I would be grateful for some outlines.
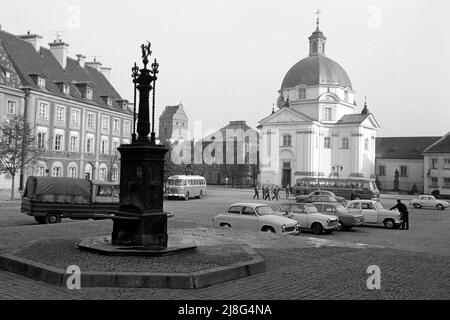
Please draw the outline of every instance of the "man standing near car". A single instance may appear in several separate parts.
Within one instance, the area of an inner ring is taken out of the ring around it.
[[[401,221],[402,219],[401,225],[401,229],[408,230],[409,228],[409,213],[405,204],[402,203],[400,199],[398,199],[396,205],[389,210],[397,209],[400,212],[401,216]]]

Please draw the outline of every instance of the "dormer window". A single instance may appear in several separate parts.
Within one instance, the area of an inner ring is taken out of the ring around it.
[[[86,98],[90,100],[92,100],[93,96],[93,90],[88,88],[86,92]]]
[[[42,87],[45,87],[46,86],[46,82],[44,78],[38,77],[38,85]]]
[[[11,77],[11,72],[7,71],[4,72],[5,78],[9,80]]]
[[[112,105],[112,99],[113,98],[109,97],[107,99],[107,105],[111,107]]]
[[[128,104],[127,102],[123,102],[122,107],[123,110],[127,110]]]
[[[68,95],[70,92],[70,87],[67,85],[63,85],[63,93]]]

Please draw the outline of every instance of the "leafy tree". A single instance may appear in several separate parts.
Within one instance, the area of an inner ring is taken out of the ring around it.
[[[4,122],[0,127],[0,173],[5,173],[10,175],[12,179],[11,186],[11,202],[14,198],[15,180],[16,175],[24,168],[35,163],[42,151],[36,146],[35,137],[29,124],[24,118],[23,115],[15,115]]]

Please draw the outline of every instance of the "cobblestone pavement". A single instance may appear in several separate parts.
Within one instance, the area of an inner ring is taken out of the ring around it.
[[[168,202],[165,206],[167,211],[175,213],[176,217],[169,220],[169,238],[172,228],[182,228],[186,237],[194,239],[198,245],[211,245],[218,242],[227,243],[247,243],[267,260],[267,273],[195,290],[99,288],[84,288],[74,291],[54,286],[0,270],[0,299],[193,299],[197,300],[212,299],[406,299],[450,299],[450,259],[448,230],[450,218],[448,211],[413,211],[411,215],[412,225],[410,232],[377,228],[357,228],[351,232],[336,232],[331,235],[316,236],[306,233],[295,236],[286,236],[211,228],[211,218],[232,202],[239,201],[249,196],[230,192],[221,196],[211,195],[201,200]],[[112,221],[97,221],[75,222],[68,220],[58,225],[35,225],[34,219],[18,213],[18,202],[0,206],[0,252],[16,250],[33,241],[52,238],[70,238],[109,234],[112,229]],[[368,276],[366,268],[375,264],[381,268],[381,290],[368,290],[366,284]]]
[[[0,298],[5,299],[187,299],[203,300],[208,299],[356,299],[450,299],[450,274],[448,267],[450,261],[448,257],[431,256],[386,249],[361,249],[326,247],[319,248],[257,249],[259,253],[267,259],[268,269],[266,273],[201,289],[192,290],[154,289],[86,288],[72,291],[28,279],[8,272],[0,271]],[[381,290],[368,290],[366,284],[368,274],[366,273],[367,267],[375,264],[381,268]]]

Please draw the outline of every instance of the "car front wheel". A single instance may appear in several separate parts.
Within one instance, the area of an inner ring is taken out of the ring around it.
[[[313,233],[317,235],[322,233],[323,229],[322,225],[318,223],[314,223],[312,227],[312,229]]]
[[[414,205],[414,208],[419,209],[421,208],[421,205],[418,203],[414,203],[413,207]]]
[[[226,229],[231,228],[231,225],[227,223],[222,223],[221,222],[220,227],[224,228],[228,228]]]
[[[271,227],[265,227],[261,230],[264,232],[271,233],[275,233],[275,230]]]
[[[395,227],[395,223],[392,219],[388,219],[384,221],[384,224],[387,229],[393,229]]]
[[[344,230],[346,226],[345,225],[342,221],[339,220],[338,223],[336,230],[339,230],[340,231]]]
[[[439,204],[436,206],[437,210],[444,210],[444,206],[441,204]]]

